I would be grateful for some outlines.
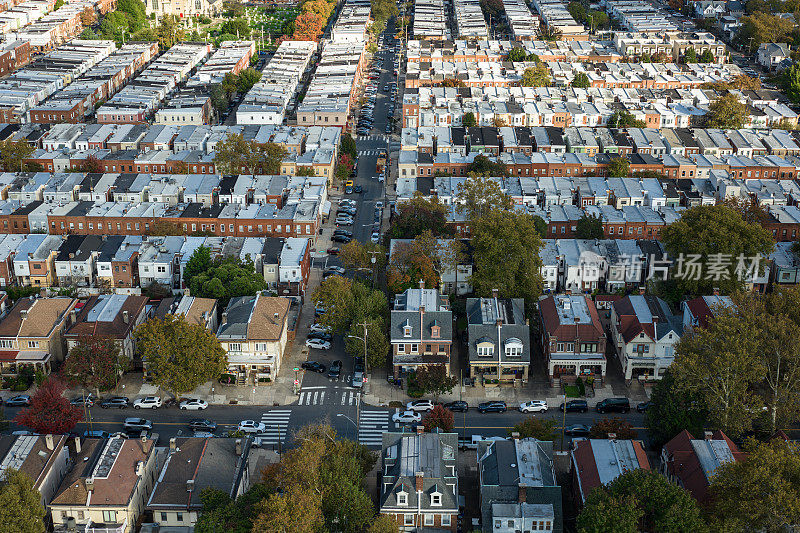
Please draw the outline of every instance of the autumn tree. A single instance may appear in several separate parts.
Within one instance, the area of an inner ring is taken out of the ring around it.
[[[616,439],[623,440],[627,440],[634,439],[638,436],[636,431],[631,423],[618,417],[606,418],[597,420],[591,427],[590,432],[590,438],[599,439],[608,439],[610,434],[614,434]]]
[[[346,268],[362,271],[369,271],[371,278],[386,267],[386,254],[385,249],[381,245],[370,242],[362,243],[356,240],[352,240],[341,248],[339,256],[342,263]]]
[[[762,223],[768,220],[769,216],[765,208],[759,203],[758,199],[749,196],[745,198],[739,197],[729,197],[724,200],[723,204],[737,211],[747,223]]]
[[[98,396],[101,391],[107,391],[115,387],[120,377],[128,368],[130,361],[122,352],[116,341],[112,338],[99,335],[84,334],[78,338],[75,345],[70,349],[61,371],[62,375],[67,382],[73,386],[77,385],[87,390],[93,389]]]
[[[427,432],[433,432],[435,429],[445,433],[453,431],[454,425],[454,413],[440,404],[436,404],[434,408],[425,415],[422,420],[422,424]]]
[[[734,129],[742,129],[747,122],[749,115],[746,104],[742,102],[732,93],[728,93],[715,101],[709,105],[709,109],[704,118],[706,127],[711,128]]]
[[[321,34],[325,25],[325,20],[319,14],[311,12],[301,13],[294,21],[294,30],[293,40],[310,41],[316,41]]]
[[[228,174],[237,174],[244,171],[256,174],[280,174],[282,161],[288,152],[285,148],[274,143],[259,144],[252,140],[245,140],[241,134],[231,132],[226,139],[216,144],[214,154],[214,161],[217,171]]]
[[[551,418],[539,418],[531,416],[518,423],[508,430],[509,437],[517,433],[521,439],[528,438],[533,438],[542,441],[553,441],[558,437],[557,424],[556,420]]]
[[[550,74],[546,64],[539,62],[532,66],[527,68],[523,72],[523,76],[521,82],[521,86],[534,87],[546,87],[550,85]]]
[[[10,139],[0,141],[0,161],[2,161],[3,167],[6,171],[11,172],[22,171],[22,161],[31,156],[35,150],[35,147],[23,140],[14,141]]]
[[[709,487],[712,498],[712,504],[709,514],[716,531],[760,531],[777,533],[793,529],[791,525],[800,522],[800,450],[795,442],[776,438],[768,442],[748,441],[745,450],[750,455],[744,460],[723,462],[716,471]]]
[[[612,531],[616,533],[636,533],[640,531],[667,531],[704,533],[709,531],[697,501],[684,489],[672,483],[664,476],[654,470],[634,469],[625,472],[606,485],[595,488],[588,495],[583,509],[577,519],[577,529],[579,533],[591,533],[603,531]]]
[[[741,17],[741,26],[737,35],[737,40],[742,46],[746,45],[751,53],[756,51],[762,43],[782,43],[791,42],[792,39],[790,35],[795,28],[796,24],[794,20],[783,18],[772,13],[756,12],[746,16]]]
[[[0,488],[0,531],[20,533],[42,533],[46,531],[44,518],[46,514],[45,509],[41,503],[42,495],[34,486],[33,480],[26,474],[17,470],[9,468],[4,473],[4,478]]]
[[[447,223],[447,207],[435,197],[427,199],[418,192],[410,200],[397,204],[397,213],[393,216],[391,225],[386,235],[393,239],[412,239],[424,231],[429,229],[434,236],[452,236],[455,232]]]
[[[62,395],[66,388],[63,382],[52,376],[45,380],[32,397],[30,406],[22,409],[14,419],[14,423],[31,428],[34,432],[42,434],[62,434],[70,432],[83,417],[83,410],[72,405]]]
[[[474,267],[472,282],[476,294],[489,297],[494,289],[498,290],[501,298],[524,298],[529,304],[535,301],[542,292],[541,261],[539,254],[542,244],[542,240],[530,215],[516,212],[495,210],[474,223],[472,243],[473,247]]]
[[[421,280],[429,288],[438,288],[444,273],[454,271],[464,259],[463,246],[459,240],[451,239],[443,242],[433,236],[431,232],[426,230],[409,242],[395,242],[387,273],[387,286],[395,293],[402,293],[405,289],[416,287]]]
[[[502,191],[499,181],[485,177],[478,176],[470,178],[457,184],[456,204],[458,212],[465,214],[467,220],[473,221],[485,216],[495,209],[506,210],[512,209],[514,204],[512,198]]]
[[[155,318],[145,321],[136,328],[133,333],[137,348],[154,384],[176,396],[190,391],[208,381],[218,378],[227,368],[227,355],[215,334],[209,331],[202,324],[189,324],[183,316],[167,315],[163,319]]]
[[[417,367],[414,374],[414,380],[416,387],[425,394],[432,394],[437,401],[439,396],[442,394],[450,393],[455,386],[458,385],[458,378],[449,375],[445,364],[430,364]]]

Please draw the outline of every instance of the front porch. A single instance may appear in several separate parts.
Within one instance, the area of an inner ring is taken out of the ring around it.
[[[19,375],[23,368],[30,367],[34,374],[38,371],[42,371],[45,375],[49,375],[51,371],[51,356],[49,353],[40,351],[0,351],[0,376],[5,377],[15,377]]]
[[[529,375],[529,363],[520,364],[496,363],[492,364],[480,363],[470,363],[470,377],[474,379],[479,384],[489,385],[500,384],[515,384],[521,381],[523,384],[527,383]]]

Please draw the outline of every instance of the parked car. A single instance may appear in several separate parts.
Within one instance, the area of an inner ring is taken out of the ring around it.
[[[434,406],[434,402],[431,400],[425,399],[409,401],[406,406],[407,410],[416,411],[420,411],[425,412],[433,410]]]
[[[84,438],[92,438],[103,439],[109,437],[109,433],[105,431],[99,430],[87,430],[82,433]]]
[[[208,407],[208,403],[201,399],[189,399],[180,402],[179,407],[182,410],[204,410]]]
[[[378,232],[372,232],[371,237],[371,242],[377,244],[380,240],[380,233]]]
[[[162,398],[155,396],[148,396],[143,398],[140,398],[134,401],[133,405],[134,409],[139,409],[143,408],[148,409],[154,409],[158,408],[162,406]]]
[[[363,372],[359,371],[355,371],[351,382],[352,387],[357,388],[363,388],[364,376]]]
[[[328,371],[328,378],[338,378],[341,372],[343,364],[342,361],[337,359],[333,361]]]
[[[129,398],[120,396],[116,396],[107,398],[100,403],[100,407],[104,409],[112,408],[116,408],[121,409],[129,407]]]
[[[338,226],[352,226],[354,221],[353,218],[347,217],[349,218],[340,218],[336,217],[335,224]],[[342,242],[340,241],[335,241],[338,242]]]
[[[353,235],[351,231],[341,228],[335,228],[333,232],[334,235],[343,235],[348,237],[352,237]]]
[[[354,372],[365,372],[365,369],[363,357],[355,357],[354,360]]]
[[[243,420],[238,424],[237,430],[245,433],[249,433],[254,434],[263,433],[266,431],[266,427],[264,423],[253,421],[255,420]]]
[[[356,185],[355,187],[354,185],[353,191],[354,193],[359,194],[363,193],[363,187],[360,185]]]
[[[341,250],[337,247],[331,247],[326,250],[326,253],[329,255],[334,255],[332,256],[339,255],[340,251]]]
[[[546,401],[538,400],[532,400],[525,402],[521,403],[519,407],[519,411],[524,413],[539,412],[543,412],[547,411],[548,407]]]
[[[445,403],[444,407],[453,412],[467,412],[469,409],[468,403],[465,401],[451,401],[453,402]]]
[[[392,417],[393,422],[400,424],[404,424],[417,423],[422,420],[422,416],[418,413],[413,411],[404,411],[395,413]]]
[[[588,403],[584,400],[571,400],[566,402],[566,406],[564,403],[560,403],[559,410],[569,412],[575,412],[586,413],[588,410]]]
[[[330,333],[326,332],[315,332],[311,331],[307,336],[307,338],[312,339],[316,339],[324,341],[330,341],[332,340],[332,336]]]
[[[326,369],[325,365],[316,361],[306,361],[301,364],[301,369],[320,373],[324,373]]]
[[[138,418],[126,418],[123,425],[125,431],[147,431],[152,430],[152,421],[146,419]]]
[[[217,423],[206,419],[193,419],[189,422],[189,426],[192,430],[197,431],[208,432],[213,433],[217,427]]]
[[[338,234],[334,234],[331,238],[331,242],[336,242],[346,244],[352,241],[352,237],[351,237],[344,235]],[[342,224],[345,225],[349,225],[347,224]]]
[[[6,399],[4,403],[8,406],[26,406],[30,405],[30,401],[31,399],[29,395],[18,395],[13,397]]]
[[[74,397],[70,402],[71,405],[76,406],[83,406],[92,407],[97,399],[90,394],[89,395]]]
[[[320,339],[311,338],[307,338],[306,343],[305,343],[307,347],[316,349],[327,350],[331,349],[331,344],[329,341],[325,341]]]
[[[323,272],[341,275],[345,275],[346,271],[347,270],[343,267],[339,266],[330,266]]]
[[[309,328],[312,333],[328,333],[332,330],[331,329],[330,327],[319,323],[314,323]]]
[[[620,397],[614,398],[607,398],[597,403],[594,409],[599,413],[615,412],[618,413],[628,413],[630,410],[630,404],[628,398]]]
[[[590,432],[590,428],[588,426],[581,424],[575,424],[564,427],[564,434],[568,436],[575,437],[583,437],[588,436]]]
[[[653,401],[645,401],[647,402],[642,402],[638,403],[636,407],[637,411],[641,413],[646,411],[650,409],[653,405]]]
[[[479,413],[502,412],[507,412],[507,407],[506,402],[502,401],[490,401],[479,404],[478,409]]]

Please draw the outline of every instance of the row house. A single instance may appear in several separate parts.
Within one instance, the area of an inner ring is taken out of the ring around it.
[[[390,341],[392,348],[393,370],[395,379],[429,365],[443,365],[449,374],[450,368],[450,357],[453,339],[453,320],[447,299],[435,289],[426,289],[421,281],[419,288],[410,288],[395,297],[395,303],[390,315]]]

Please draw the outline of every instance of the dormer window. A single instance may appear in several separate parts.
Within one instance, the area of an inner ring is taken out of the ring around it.
[[[521,357],[523,350],[523,345],[520,339],[512,337],[507,340],[505,344],[505,353],[507,357]]]
[[[412,336],[412,327],[410,322],[407,318],[403,326],[403,333],[404,337],[408,338]]]
[[[477,355],[479,356],[488,357],[493,355],[495,346],[493,342],[485,338],[481,338],[477,343]]]
[[[405,506],[409,505],[408,504],[408,493],[404,491],[400,491],[397,495],[397,501],[398,505]]]
[[[441,338],[441,328],[436,321],[431,327],[431,337],[436,339]]]
[[[441,499],[442,495],[438,492],[435,492],[431,494],[431,506],[441,506],[442,504]]]

